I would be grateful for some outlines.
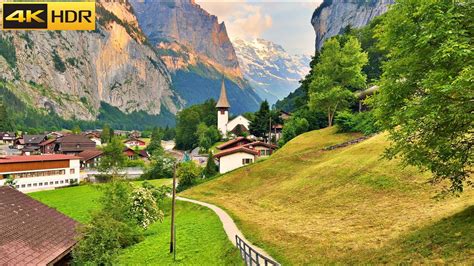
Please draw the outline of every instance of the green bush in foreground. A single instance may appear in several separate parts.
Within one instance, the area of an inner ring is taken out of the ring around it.
[[[377,125],[376,120],[372,112],[363,112],[354,114],[349,112],[342,112],[337,115],[335,119],[335,123],[338,127],[338,131],[346,133],[349,132],[360,132],[366,135],[374,134],[381,130],[379,126]]]

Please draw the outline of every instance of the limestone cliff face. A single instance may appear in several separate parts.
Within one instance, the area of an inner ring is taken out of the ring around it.
[[[171,89],[171,78],[166,68],[152,48],[146,44],[146,37],[139,28],[137,20],[129,5],[113,1],[97,3],[98,26],[94,32],[69,31],[56,31],[0,32],[0,38],[5,42],[12,42],[15,48],[16,64],[9,64],[0,54],[0,78],[7,84],[7,88],[15,93],[18,97],[31,106],[52,110],[64,117],[91,120],[96,119],[102,101],[119,108],[122,112],[145,111],[150,114],[159,114],[164,108],[175,114],[182,104],[180,100]]]
[[[212,66],[221,71],[234,76],[242,77],[237,57],[233,46],[227,34],[227,31],[224,23],[219,23],[217,17],[208,13],[192,0],[171,0],[167,1],[145,0],[130,0],[132,4],[141,27],[150,40],[155,45],[166,45],[165,49],[172,50],[177,53],[184,54],[188,57],[199,57],[199,60]],[[164,62],[172,69],[188,66],[186,62],[172,62],[181,60],[177,56],[167,55],[163,55]]]
[[[367,25],[372,19],[384,13],[388,10],[389,5],[393,4],[396,0],[324,0],[322,4],[315,11],[312,17],[311,22],[314,28],[316,35],[316,49],[320,50],[325,40],[340,33],[346,26],[350,25],[357,28]]]

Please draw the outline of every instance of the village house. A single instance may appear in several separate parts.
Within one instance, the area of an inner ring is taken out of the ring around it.
[[[89,149],[91,150],[86,150],[78,154],[77,156],[81,158],[80,165],[81,163],[81,169],[89,168],[88,169],[96,168],[100,162],[100,160],[103,154],[103,151],[96,149]]]
[[[72,182],[80,182],[80,158],[78,157],[59,154],[54,154],[52,155],[41,155],[19,156],[4,156],[0,157],[0,186],[4,185],[6,180],[11,179],[15,179],[15,187],[19,190],[24,192],[68,186]]]
[[[76,155],[83,151],[96,148],[96,143],[85,136],[81,135],[67,135],[63,137],[56,140],[55,152],[59,153],[71,155]]]
[[[71,251],[76,242],[76,233],[75,229],[78,224],[76,221],[19,191],[9,187],[5,186],[0,188],[0,265],[69,265],[71,261]]]
[[[55,152],[54,149],[56,144],[56,140],[55,138],[51,138],[51,139],[46,140],[40,143],[39,145],[40,149],[40,153],[43,154],[52,154]]]
[[[95,132],[87,132],[89,133],[85,133],[84,135],[94,142],[95,142],[96,146],[101,146],[102,144],[101,135],[99,133]]]
[[[46,134],[43,134],[39,135],[23,135],[21,139],[24,141],[19,141],[21,148],[23,154],[28,154],[26,155],[33,154],[37,154],[41,153],[41,149],[40,144],[41,143],[47,140],[47,138]]]
[[[142,147],[146,147],[146,143],[143,141],[139,139],[135,138],[130,138],[124,141],[125,146],[127,146],[129,148]]]
[[[133,160],[137,159],[148,160],[150,156],[146,150],[135,150],[127,147],[127,148],[124,149],[123,153],[128,159]]]
[[[259,154],[258,151],[242,146],[239,146],[231,148],[222,151],[214,155],[214,158],[218,159],[219,163],[219,173],[223,174],[233,170],[252,163],[255,162],[256,158]]]
[[[237,138],[230,140],[216,147],[217,149],[222,150],[223,150],[236,147],[238,146],[242,146],[246,144],[248,144],[252,142],[251,140],[245,137],[237,137]]]
[[[242,146],[253,150],[256,150],[258,153],[257,157],[267,157],[271,155],[276,150],[277,146],[272,144],[266,143],[260,141],[256,141],[256,142],[249,143]]]
[[[14,132],[0,132],[0,142],[1,140],[4,144],[13,145],[16,138],[16,133]]]

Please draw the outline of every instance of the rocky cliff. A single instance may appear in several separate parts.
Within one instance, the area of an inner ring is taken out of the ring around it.
[[[158,51],[161,59],[166,65],[171,74],[174,89],[185,101],[187,105],[200,103],[210,98],[219,98],[221,79],[225,77],[232,113],[240,113],[257,110],[261,99],[244,78],[233,46],[227,34],[225,23],[219,23],[217,17],[208,13],[192,0],[169,0],[165,1],[147,0],[130,0],[141,28]]]
[[[320,50],[325,40],[340,33],[346,26],[351,25],[352,27],[359,28],[366,25],[374,18],[384,13],[388,10],[389,5],[393,4],[396,0],[324,0],[322,4],[317,8],[313,14],[311,21],[316,34],[316,49]]]
[[[114,1],[97,3],[97,13],[98,19],[97,28],[94,32],[72,31],[30,31],[0,32],[0,78],[15,95],[27,104],[41,109],[52,110],[67,119],[74,118],[88,120],[96,120],[102,101],[118,108],[124,112],[142,111],[157,115],[164,111],[174,113],[182,106],[182,100],[171,90],[171,76],[153,49],[147,43],[147,39],[139,27],[130,5]]]
[[[272,104],[285,97],[291,92],[299,87],[299,81],[310,72],[309,64],[311,60],[310,56],[306,55],[291,55],[281,46],[270,41],[262,39],[256,39],[251,41],[235,40],[233,42],[239,61],[240,66],[242,67],[245,78],[249,80],[251,84],[256,90],[260,97],[267,100]]]

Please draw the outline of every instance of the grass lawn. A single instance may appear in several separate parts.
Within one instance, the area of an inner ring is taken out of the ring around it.
[[[164,204],[165,218],[164,223],[155,223],[147,230],[145,240],[124,250],[119,259],[120,264],[136,264],[158,265],[181,264],[222,265],[237,265],[242,263],[237,250],[232,245],[228,239],[218,218],[212,211],[199,205],[178,201],[176,210],[177,244],[177,261],[173,262],[173,257],[169,254],[170,224],[170,200],[166,200]],[[100,185],[87,185],[32,193],[30,196],[83,223],[90,219],[90,212],[99,208],[98,201],[101,195]],[[171,179],[161,179],[159,180],[149,180],[155,185],[171,185]]]
[[[210,151],[213,153],[211,154],[216,154],[221,151],[218,149],[217,150],[217,146],[218,146],[226,142],[218,142],[214,144],[210,149]]]
[[[474,191],[468,188],[460,198],[448,198],[438,201],[433,198],[441,188],[426,183],[430,175],[411,167],[402,168],[398,162],[381,159],[384,150],[389,144],[384,133],[355,145],[330,151],[322,151],[323,148],[358,136],[347,134],[335,134],[334,128],[305,133],[291,141],[268,159],[237,170],[180,193],[184,196],[216,204],[224,208],[232,215],[247,238],[264,248],[281,263],[290,265],[347,263],[351,264],[370,263],[460,263],[473,265],[474,261],[474,217],[473,213]]]

